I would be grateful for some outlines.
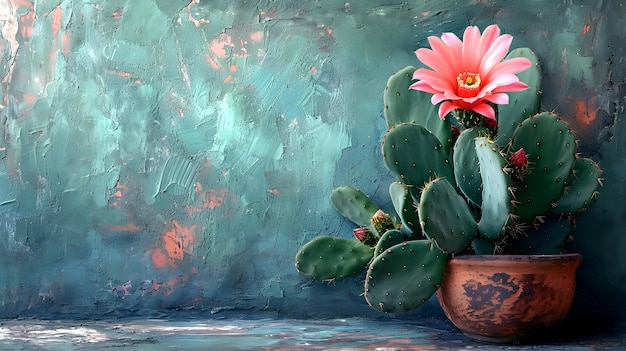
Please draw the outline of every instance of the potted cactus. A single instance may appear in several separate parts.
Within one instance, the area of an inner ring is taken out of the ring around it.
[[[382,140],[382,159],[397,181],[390,184],[389,191],[395,214],[387,214],[359,189],[347,186],[335,188],[330,197],[335,210],[356,224],[353,239],[335,236],[320,236],[305,244],[296,254],[296,270],[309,277],[322,280],[338,279],[367,270],[363,296],[372,308],[389,313],[405,312],[419,307],[435,293],[447,316],[466,334],[477,339],[500,341],[518,340],[541,328],[556,324],[564,318],[573,298],[575,273],[582,255],[565,253],[565,244],[572,239],[574,217],[595,201],[603,174],[595,161],[577,154],[577,139],[568,124],[553,112],[541,112],[541,74],[538,59],[532,50],[522,47],[509,52],[512,36],[500,34],[499,26],[491,25],[481,34],[477,27],[467,27],[462,40],[452,33],[428,38],[432,49],[418,48],[416,55],[426,68],[405,67],[390,77],[384,90],[384,114],[388,129]],[[538,295],[540,302],[530,302],[530,295]],[[541,287],[549,288],[549,293],[538,292]],[[548,273],[549,267],[556,268],[555,273]],[[488,272],[478,271],[487,265]]]

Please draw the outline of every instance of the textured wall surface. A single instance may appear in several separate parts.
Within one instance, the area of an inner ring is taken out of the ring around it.
[[[361,188],[382,206],[389,206],[386,194],[390,179],[380,157],[379,143],[384,130],[381,94],[388,76],[401,67],[418,64],[413,51],[427,44],[425,38],[448,30],[460,35],[467,25],[499,24],[504,32],[514,35],[513,47],[529,46],[538,53],[545,73],[543,109],[558,111],[579,132],[581,152],[599,162],[605,171],[605,186],[597,204],[578,219],[576,250],[585,254],[575,312],[582,316],[621,317],[626,288],[626,238],[624,233],[625,140],[621,139],[626,93],[626,9],[623,1],[557,0],[358,1],[106,0],[0,0],[0,156],[0,317],[70,315],[87,317],[161,314],[174,310],[255,312],[264,310],[290,317],[374,316],[360,296],[362,277],[331,283],[310,282],[295,271],[292,259],[299,246],[320,234],[351,236],[351,225],[333,210],[327,197],[334,186],[351,185]],[[435,313],[427,308],[416,314]]]

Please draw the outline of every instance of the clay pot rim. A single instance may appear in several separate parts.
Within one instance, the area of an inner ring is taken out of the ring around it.
[[[470,261],[474,262],[493,261],[522,262],[558,261],[581,261],[583,256],[579,253],[568,253],[564,254],[551,254],[529,255],[495,255],[497,254],[489,255],[466,255],[456,256],[450,259],[452,261]]]

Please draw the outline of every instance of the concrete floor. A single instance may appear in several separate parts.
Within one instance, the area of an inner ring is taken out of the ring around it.
[[[157,319],[96,321],[15,319],[0,321],[0,350],[99,350],[104,349],[127,350],[205,350],[228,351],[234,350],[287,351],[309,350],[348,351],[471,350],[626,350],[626,326],[614,326],[613,330],[585,335],[572,332],[555,340],[529,345],[503,345],[475,342],[465,337],[446,321],[437,320],[416,322],[391,320],[338,319],[319,321],[301,320],[251,319],[218,319],[174,321]]]

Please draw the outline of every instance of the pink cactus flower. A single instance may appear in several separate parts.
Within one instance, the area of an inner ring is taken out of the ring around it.
[[[417,81],[409,88],[433,94],[431,101],[434,105],[441,103],[438,114],[442,120],[449,112],[457,109],[470,110],[495,121],[495,109],[488,103],[499,104],[508,104],[509,100],[507,92],[517,92],[528,88],[527,84],[520,82],[516,74],[523,71],[532,65],[528,59],[522,57],[503,60],[508,53],[513,37],[507,34],[500,35],[500,28],[496,25],[490,25],[481,34],[477,26],[470,26],[465,30],[462,41],[454,33],[444,33],[441,37],[431,36],[427,38],[432,49],[421,48],[416,51],[416,56],[420,61],[431,69],[421,68],[416,70],[413,76]]]

